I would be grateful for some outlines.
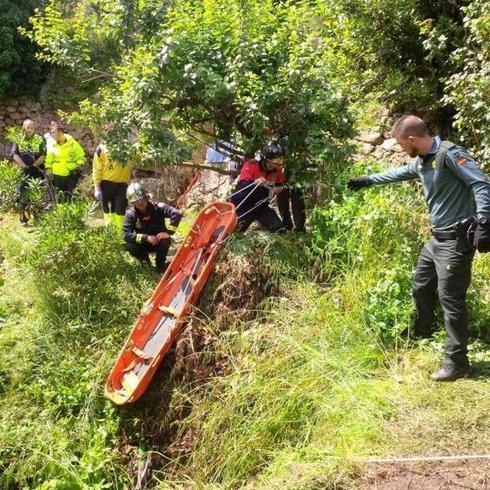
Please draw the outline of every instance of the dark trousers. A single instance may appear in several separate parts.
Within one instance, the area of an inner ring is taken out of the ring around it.
[[[28,209],[30,204],[31,204],[28,198],[28,190],[30,186],[30,179],[36,179],[40,180],[44,177],[41,169],[33,165],[23,168],[24,177],[22,182],[17,185],[17,203],[20,213],[20,221],[26,223],[28,220]]]
[[[265,228],[274,233],[279,232],[284,230],[283,223],[275,211],[267,203],[263,203],[255,209],[249,212],[240,208],[237,212],[238,216],[237,230],[242,232],[246,231],[255,220],[256,220]],[[244,217],[239,217],[241,212]]]
[[[124,217],[127,205],[126,195],[127,185],[126,183],[119,183],[103,180],[102,180],[100,184],[102,195],[102,206],[104,214],[111,213],[115,213]]]
[[[293,229],[293,220],[295,231],[301,232],[305,231],[305,224],[306,220],[305,205],[302,189],[298,188],[291,188],[285,187],[284,190],[277,195],[277,203],[284,227],[288,230]],[[292,219],[291,219],[291,210],[292,212]]]
[[[444,325],[446,332],[445,347],[444,351],[446,360],[460,366],[468,365],[467,352],[467,346],[469,337],[468,324],[468,315],[466,301],[466,294],[470,283],[472,262],[474,251],[467,247],[460,252],[456,240],[441,241],[432,237],[424,246],[419,257],[413,281],[413,292],[416,308],[415,331],[423,336],[432,333],[438,296],[441,304],[444,316]]]
[[[141,243],[126,243],[125,248],[131,255],[140,261],[150,263],[149,253],[156,253],[156,267],[159,272],[163,272],[166,258],[170,246],[171,240],[169,239],[163,239],[155,246],[154,246],[147,242]]]
[[[71,200],[73,196],[73,192],[78,183],[79,178],[79,174],[75,172],[71,172],[68,176],[52,175],[52,179],[53,185],[60,193],[60,201],[64,202]]]

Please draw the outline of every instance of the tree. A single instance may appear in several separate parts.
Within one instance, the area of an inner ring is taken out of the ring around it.
[[[18,31],[18,26],[27,26],[29,17],[33,14],[35,7],[41,5],[42,0],[0,0],[0,44],[2,48],[0,54],[0,97],[13,96],[37,91],[46,75],[45,67],[35,59],[35,48],[34,44],[21,36]]]
[[[465,16],[463,21],[468,33],[462,47],[452,53],[452,61],[456,67],[453,74],[446,81],[446,95],[443,101],[456,107],[455,126],[460,132],[461,139],[467,144],[472,147],[482,163],[490,170],[490,115],[489,111],[490,101],[490,3],[484,0],[477,0],[464,9]]]
[[[281,2],[269,0],[221,0],[160,2],[148,1],[87,0],[68,4],[59,0],[51,0],[45,9],[34,17],[32,37],[41,46],[42,58],[79,72],[80,78],[97,76],[98,84],[92,95],[80,103],[80,110],[73,117],[98,124],[115,123],[109,139],[110,148],[122,159],[141,160],[164,163],[179,161],[186,157],[195,139],[235,138],[247,154],[263,143],[265,128],[272,128],[283,135],[291,161],[301,164],[308,159],[323,168],[343,163],[348,152],[346,139],[352,135],[352,119],[348,109],[348,102],[341,92],[341,75],[335,53],[338,37],[332,27],[335,20],[331,2],[319,1]],[[109,55],[102,55],[108,46],[112,47]]]
[[[422,2],[415,0],[348,0],[338,4],[344,18],[344,31],[347,37],[342,47],[349,52],[347,71],[351,85],[358,91],[358,98],[373,93],[398,113],[409,112],[422,115],[440,131],[446,133],[450,130],[453,116],[455,112],[454,107],[442,99],[445,93],[445,81],[454,73],[455,67],[451,54],[463,45],[466,33],[463,23],[463,8],[470,0]]]

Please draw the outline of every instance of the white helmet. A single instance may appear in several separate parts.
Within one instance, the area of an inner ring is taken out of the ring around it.
[[[148,197],[146,190],[142,184],[137,182],[136,182],[129,184],[129,185],[127,189],[126,196],[129,203],[132,204],[137,201],[143,198]]]

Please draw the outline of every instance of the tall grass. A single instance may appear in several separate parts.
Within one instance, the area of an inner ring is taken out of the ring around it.
[[[2,391],[0,401],[0,464],[2,468],[0,484],[7,488],[17,485],[27,485],[30,489],[50,481],[54,485],[41,488],[57,488],[58,484],[66,484],[68,488],[119,488],[128,481],[128,470],[114,451],[118,443],[116,439],[122,418],[102,396],[101,389],[110,365],[141,305],[152,289],[156,277],[129,262],[122,252],[119,238],[105,229],[92,229],[85,226],[86,206],[82,203],[61,205],[48,216],[33,235],[9,222],[10,232],[1,237],[1,246],[4,263],[4,284],[1,304],[7,319],[0,338],[0,349],[2,353]]]
[[[259,316],[252,322],[236,322],[233,335],[222,335],[217,356],[226,355],[230,372],[190,392],[184,384],[176,391],[192,410],[190,416],[177,424],[182,432],[197,434],[194,449],[176,466],[184,479],[199,487],[212,484],[220,488],[340,488],[357,485],[351,480],[361,471],[365,458],[375,455],[395,455],[414,448],[403,428],[410,418],[407,408],[441,418],[441,422],[432,422],[441,432],[445,426],[439,396],[427,376],[440,357],[441,337],[415,345],[403,332],[410,326],[413,312],[410,283],[415,260],[428,228],[422,201],[415,185],[405,184],[394,188],[375,188],[363,193],[348,194],[314,211],[313,232],[309,253],[301,247],[303,257],[315,262],[314,273],[305,273],[305,262],[292,260],[285,252],[282,263],[295,265],[283,271],[280,291],[261,305]],[[448,388],[454,401],[459,393],[472,418],[472,427],[489,436],[490,427],[477,418],[472,398],[482,401],[483,388],[458,389],[457,384]],[[471,293],[472,318],[488,316],[488,291],[474,289]],[[417,447],[420,452],[433,450],[441,436],[440,432],[431,433],[419,425],[411,423],[422,443]],[[486,256],[477,260],[475,284],[481,284],[490,262]],[[281,248],[271,241],[270,251],[275,251],[274,263],[281,263]],[[449,417],[456,427],[462,427],[464,417],[458,412]],[[471,327],[475,333],[481,323],[473,321]],[[397,422],[403,424],[396,437]],[[320,284],[310,282],[314,276]]]
[[[450,424],[482,435],[473,439],[471,448],[481,447],[490,427],[478,414],[488,399],[479,379],[473,384],[434,390],[426,376],[440,358],[441,338],[416,344],[400,334],[410,323],[413,310],[410,294],[412,269],[426,229],[425,210],[415,185],[406,184],[353,194],[341,192],[348,175],[340,176],[336,198],[313,211],[311,235],[298,239],[294,234],[276,238],[264,233],[231,237],[195,316],[204,340],[191,355],[197,357],[196,372],[182,376],[184,357],[165,378],[150,386],[148,396],[133,407],[117,411],[102,395],[102,386],[113,361],[142,303],[150,294],[158,279],[123,253],[117,236],[106,230],[86,226],[87,207],[82,203],[58,206],[32,234],[8,221],[0,240],[2,261],[0,353],[0,488],[126,488],[134,484],[138,459],[142,451],[155,455],[153,485],[163,488],[189,486],[225,488],[337,488],[351,484],[367,456],[430,451]],[[470,301],[472,331],[488,336],[490,257],[477,257]],[[486,349],[473,344],[472,360],[485,362]],[[433,432],[428,431],[421,417],[432,417]],[[198,376],[199,367],[214,365],[205,376]],[[409,427],[418,437],[419,444],[410,441]],[[458,396],[464,410],[456,411]],[[173,369],[169,362],[161,371]]]

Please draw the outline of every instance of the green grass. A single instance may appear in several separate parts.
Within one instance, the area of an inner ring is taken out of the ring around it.
[[[411,455],[477,453],[483,451],[490,435],[489,407],[488,348],[482,341],[472,344],[471,357],[480,375],[448,385],[434,385],[427,376],[441,361],[442,334],[431,341],[414,342],[399,335],[411,320],[410,277],[424,233],[423,205],[411,185],[340,196],[311,214],[312,234],[299,238],[293,235],[274,237],[264,232],[231,237],[182,342],[190,348],[177,347],[176,364],[166,363],[140,403],[122,410],[115,409],[101,394],[104,381],[143,301],[150,295],[157,278],[121,252],[119,239],[103,228],[89,228],[84,221],[85,205],[64,206],[48,216],[34,233],[28,233],[10,219],[0,237],[2,260],[0,352],[0,488],[126,488],[134,485],[138,461],[148,453],[155,454],[152,485],[163,488],[295,488],[356,488],[356,478],[364,471],[366,458]],[[483,338],[488,337],[490,255],[476,257],[470,301],[471,330]],[[190,226],[192,216],[185,221],[180,233]]]

